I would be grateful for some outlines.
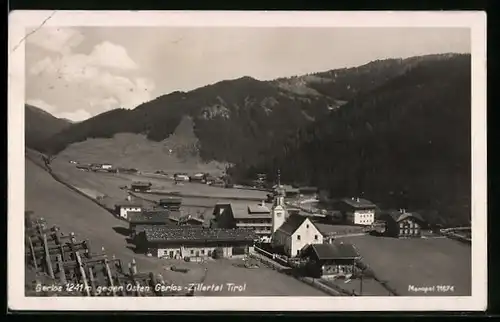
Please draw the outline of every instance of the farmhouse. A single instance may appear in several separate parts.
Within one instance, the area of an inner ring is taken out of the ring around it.
[[[189,178],[191,182],[205,182],[206,178],[206,174],[202,173],[196,173],[196,174],[192,176]]]
[[[190,179],[188,175],[184,173],[175,173],[174,175],[174,179],[176,182],[179,181],[189,181]]]
[[[392,211],[385,213],[381,215],[381,219],[385,221],[385,235],[393,237],[421,237],[421,231],[424,221],[420,214],[413,212],[412,213],[408,212],[404,209],[397,211]]]
[[[216,204],[213,214],[218,227],[221,228],[244,228],[253,229],[256,234],[263,240],[269,240],[271,236],[272,220],[270,209],[263,202],[260,204],[251,204],[251,205],[240,203],[220,203]]]
[[[158,203],[161,208],[167,209],[173,211],[179,211],[180,208],[182,204],[182,199],[177,197],[167,197],[169,198],[164,198],[160,199],[159,203]]]
[[[143,232],[139,234],[136,240],[137,249],[157,257],[162,258],[189,259],[194,260],[212,257],[220,257],[229,258],[243,256],[253,249],[254,241],[259,237],[250,229],[212,229],[197,227],[186,226],[178,227],[165,227],[151,226],[145,228]]]
[[[312,244],[306,247],[300,256],[308,259],[308,264],[309,272],[315,277],[321,277],[325,278],[350,275],[354,273],[355,269],[355,262],[360,256],[358,252],[353,245],[340,242],[341,243],[321,244]]]
[[[149,182],[133,182],[131,185],[131,190],[138,192],[142,192],[149,191],[151,188],[152,184]]]
[[[273,234],[271,244],[275,247],[279,248],[283,247],[285,254],[290,257],[295,257],[301,254],[301,251],[307,246],[313,244],[323,244],[323,235],[312,221],[306,217],[298,215],[291,215]]]
[[[368,226],[374,223],[375,217],[375,213],[376,205],[367,200],[359,198],[344,198],[336,203],[338,210],[341,211],[344,222],[356,225],[363,225]]]
[[[75,166],[77,167],[76,168],[83,171],[89,171],[91,170],[91,166],[90,165],[86,165],[80,164]]]
[[[113,168],[112,164],[108,163],[103,163],[105,164],[101,164],[101,168],[107,170],[111,169]]]
[[[129,220],[129,213],[132,212],[141,212],[142,210],[142,204],[139,202],[133,202],[129,200],[115,204],[115,211],[117,215],[121,218]]]

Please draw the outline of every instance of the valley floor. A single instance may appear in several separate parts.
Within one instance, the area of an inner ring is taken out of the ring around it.
[[[140,271],[151,272],[162,274],[165,280],[176,284],[187,285],[191,283],[224,283],[247,284],[245,294],[230,292],[214,292],[203,295],[222,296],[236,295],[243,296],[326,296],[326,294],[306,284],[265,267],[254,269],[246,269],[233,266],[231,261],[219,261],[209,262],[204,265],[193,263],[177,262],[177,266],[190,265],[191,271],[186,274],[174,272],[166,269],[168,263],[162,260],[135,253],[133,246],[128,244],[123,232],[128,227],[127,223],[114,217],[107,211],[83,196],[71,190],[51,177],[49,173],[31,161],[26,160],[26,186],[25,198],[26,210],[33,210],[36,216],[42,217],[51,225],[57,225],[65,232],[74,232],[79,240],[90,240],[92,249],[99,250],[102,246],[109,255],[113,254],[127,264],[134,258],[137,262]],[[115,190],[105,190],[109,193],[118,193],[120,189]]]

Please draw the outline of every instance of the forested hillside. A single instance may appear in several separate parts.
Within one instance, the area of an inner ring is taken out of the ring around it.
[[[45,140],[71,125],[71,123],[67,120],[57,118],[41,109],[27,104],[25,104],[25,146],[38,150],[43,150],[45,147]]]
[[[187,92],[176,92],[163,96],[139,106],[133,110],[120,109],[111,111],[74,125],[47,141],[44,147],[44,152],[55,154],[66,148],[70,144],[92,138],[108,138],[122,132],[146,134],[148,139],[155,141],[163,140],[173,133],[183,116],[190,116],[193,120],[195,133],[199,140],[200,156],[205,160],[227,161],[233,163],[242,163],[255,162],[260,153],[274,146],[280,146],[286,138],[295,135],[298,130],[317,120],[321,119],[360,93],[366,92],[403,73],[408,68],[420,60],[437,59],[437,55],[416,58],[376,61],[359,67],[334,70],[326,72],[262,82],[249,77],[223,81]]]
[[[239,165],[231,170],[235,176],[250,177],[259,172],[266,172],[272,176],[279,167],[283,179],[289,182],[318,185],[331,191],[333,197],[356,196],[362,195],[377,202],[386,207],[420,209],[431,222],[450,223],[470,223],[470,170],[471,166],[470,149],[471,80],[469,55],[446,55],[437,60],[428,60],[414,65],[403,74],[370,91],[357,96],[348,103],[289,139],[281,148],[274,148],[274,158],[265,157],[253,165]]]

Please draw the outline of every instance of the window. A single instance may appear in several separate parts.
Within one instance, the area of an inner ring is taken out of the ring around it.
[[[299,235],[297,235],[297,240],[301,240],[301,236]]]
[[[297,255],[301,254],[300,253],[300,250],[297,250]]]
[[[317,240],[318,240],[318,235],[314,235],[314,239]]]
[[[203,248],[201,251],[202,256],[203,255],[205,254],[205,250]]]
[[[306,228],[309,228],[309,225],[307,223]]]
[[[190,250],[190,254],[193,255],[194,254],[194,250]]]

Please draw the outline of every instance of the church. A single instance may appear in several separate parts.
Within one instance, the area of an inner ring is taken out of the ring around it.
[[[323,244],[323,235],[311,220],[307,217],[296,214],[288,215],[285,202],[285,192],[283,188],[280,184],[280,177],[278,171],[278,179],[277,190],[274,198],[274,202],[271,210],[272,218],[272,230],[271,243],[273,247],[282,248],[288,257],[295,257],[300,256],[302,251],[309,245],[314,244]]]

